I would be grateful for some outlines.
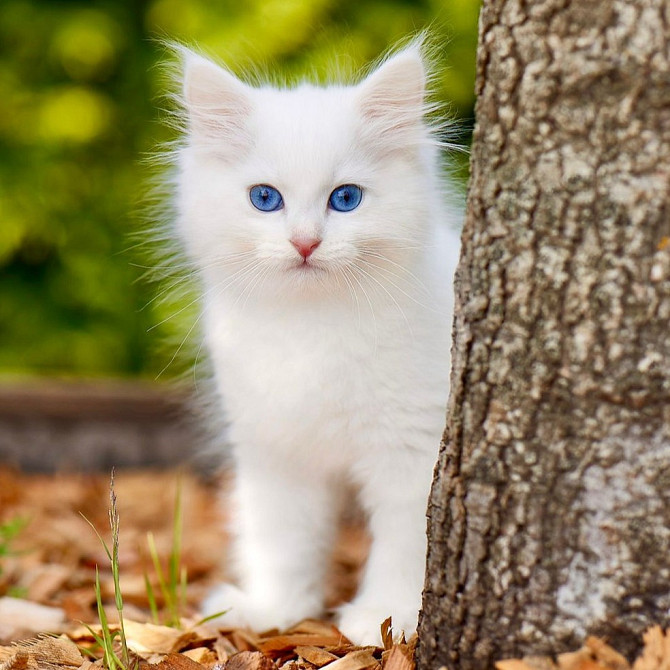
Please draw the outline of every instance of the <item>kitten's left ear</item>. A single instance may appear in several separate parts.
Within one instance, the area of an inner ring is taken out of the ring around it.
[[[419,44],[412,45],[390,57],[359,85],[359,107],[365,120],[379,123],[381,132],[389,133],[406,131],[418,127],[423,119],[427,77],[426,69]]]
[[[183,97],[189,120],[191,137],[195,139],[212,140],[224,140],[227,146],[238,146],[245,143],[247,133],[246,122],[252,110],[252,100],[251,89],[226,70],[205,58],[183,48]]]

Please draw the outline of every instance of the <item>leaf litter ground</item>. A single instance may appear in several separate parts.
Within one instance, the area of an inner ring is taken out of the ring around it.
[[[416,639],[393,641],[388,624],[382,629],[384,647],[356,647],[329,621],[303,621],[287,631],[252,631],[221,627],[213,622],[198,624],[197,605],[211,585],[222,578],[221,568],[226,544],[216,486],[206,484],[187,473],[147,471],[118,474],[115,485],[120,517],[119,558],[126,636],[136,667],[160,670],[310,670],[321,667],[330,670],[413,670]],[[98,669],[102,663],[81,650],[94,648],[94,633],[98,632],[94,583],[96,565],[100,566],[101,588],[112,629],[115,625],[114,586],[105,551],[82,515],[106,538],[109,532],[107,507],[109,479],[106,475],[59,474],[55,475],[28,475],[0,467],[0,524],[18,525],[20,529],[10,541],[0,536],[0,670],[47,669]],[[632,665],[601,640],[589,638],[581,650],[554,658],[507,659],[497,664],[498,670],[670,670],[670,636],[656,627],[646,632],[644,653]],[[144,576],[150,577],[159,608],[163,605],[147,542],[147,533],[152,533],[160,560],[166,565],[172,547],[173,513],[177,479],[181,482],[183,533],[180,556],[189,578],[180,629],[152,622]],[[352,597],[369,542],[360,523],[346,522],[334,548],[334,558],[327,586],[327,603],[330,608]]]

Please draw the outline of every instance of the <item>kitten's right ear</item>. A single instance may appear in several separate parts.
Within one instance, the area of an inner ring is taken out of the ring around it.
[[[245,122],[252,110],[251,89],[229,72],[203,57],[183,48],[183,98],[189,121],[189,131],[192,139],[214,139],[225,140],[227,144],[243,144],[248,133]]]

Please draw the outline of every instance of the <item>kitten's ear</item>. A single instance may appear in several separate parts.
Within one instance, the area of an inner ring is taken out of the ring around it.
[[[244,141],[247,134],[245,122],[252,110],[251,89],[229,72],[203,57],[185,49],[183,49],[183,99],[188,115],[190,136],[195,139],[224,139],[226,143],[237,144]]]
[[[365,120],[377,125],[380,132],[385,135],[413,135],[413,131],[421,126],[425,108],[424,101],[427,83],[427,73],[419,44],[412,45],[388,58],[359,85],[359,107]]]

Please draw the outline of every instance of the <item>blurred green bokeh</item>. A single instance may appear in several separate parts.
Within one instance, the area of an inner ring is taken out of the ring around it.
[[[167,57],[160,39],[176,39],[218,55],[238,73],[252,66],[267,70],[280,69],[286,76],[324,75],[336,66],[352,73],[406,36],[429,26],[439,50],[439,60],[446,65],[437,83],[440,97],[449,102],[452,113],[469,122],[472,116],[475,48],[479,0],[121,0],[1,0],[0,13],[0,373],[158,376],[163,370],[169,378],[189,367],[197,346],[192,346],[195,311],[186,297],[179,303],[152,298],[166,288],[146,278],[147,255],[136,234],[145,227],[142,202],[153,171],[143,159],[174,135],[162,121],[167,79],[158,64]],[[183,339],[188,343],[172,361]]]

